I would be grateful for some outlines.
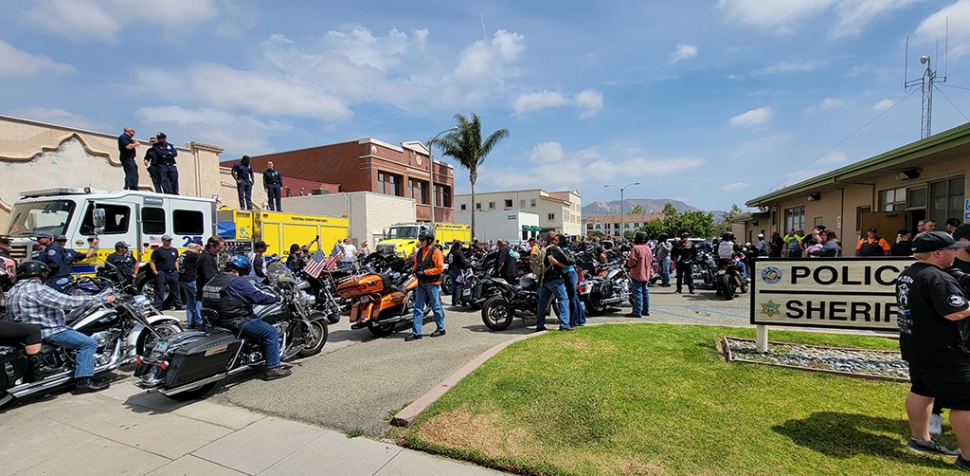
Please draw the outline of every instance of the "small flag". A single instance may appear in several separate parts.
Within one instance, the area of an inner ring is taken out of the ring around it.
[[[326,267],[325,256],[318,246],[317,250],[303,269],[304,272],[314,278],[318,278],[322,272]]]
[[[326,259],[324,265],[325,269],[329,271],[335,269],[338,263],[341,254],[336,254]]]

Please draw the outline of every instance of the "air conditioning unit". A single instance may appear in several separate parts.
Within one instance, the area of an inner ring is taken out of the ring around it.
[[[311,195],[326,195],[330,193],[329,189],[320,188],[316,188],[311,190]]]

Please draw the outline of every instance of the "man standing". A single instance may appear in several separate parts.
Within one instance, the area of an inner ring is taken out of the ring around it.
[[[660,233],[657,238],[658,241],[655,248],[655,253],[659,266],[659,270],[661,278],[661,287],[670,287],[670,275],[671,255],[672,245],[669,241],[669,236],[665,233]]]
[[[675,293],[682,293],[682,288],[686,281],[689,294],[694,294],[694,286],[692,274],[692,265],[696,257],[697,252],[695,247],[689,240],[689,233],[683,232],[680,236],[681,240],[673,244],[671,255],[676,263],[676,288]]]
[[[162,175],[160,167],[158,164],[158,157],[155,151],[154,147],[158,142],[156,138],[152,137],[149,141],[149,147],[144,157],[144,163],[149,173],[155,193],[163,193],[164,190],[162,186]]]
[[[267,170],[263,172],[263,182],[264,190],[268,197],[268,207],[270,211],[282,211],[281,206],[281,199],[282,177],[279,171],[275,170],[274,162],[268,160],[267,165]]]
[[[510,284],[516,284],[517,267],[515,259],[512,255],[512,250],[510,245],[503,238],[496,241],[499,249],[496,265],[496,274]]]
[[[111,264],[118,268],[126,276],[130,276],[133,280],[137,275],[137,271],[135,259],[129,254],[129,246],[125,241],[120,241],[115,244],[115,252],[106,258],[106,262]]]
[[[956,256],[953,263],[953,266],[967,274],[970,274],[970,249],[966,248],[962,248],[957,250]],[[955,228],[952,234],[953,239],[958,242],[965,242],[970,241],[970,223],[964,223]]]
[[[241,160],[232,166],[231,173],[237,184],[237,190],[241,210],[253,210],[252,199],[252,188],[254,181],[254,174],[250,162],[250,156],[244,155]]]
[[[357,249],[352,243],[351,238],[347,237],[349,238],[345,238],[342,248],[342,254],[340,258],[341,266],[343,268],[352,268],[356,259]]]
[[[269,246],[263,240],[257,240],[254,245],[254,251],[252,254],[252,267],[253,269],[250,276],[255,276],[261,278],[266,278],[264,261],[263,257]]]
[[[805,239],[803,230],[791,230],[783,237],[783,241],[787,244],[789,258],[797,258],[802,256],[802,241]]]
[[[936,222],[933,220],[926,220],[925,224],[925,228],[927,232],[931,232],[936,231]]]
[[[919,220],[917,224],[917,235],[926,231],[926,224],[927,220]]]
[[[81,253],[73,250],[66,247],[68,239],[65,235],[57,235],[44,252],[41,259],[50,269],[50,275],[47,279],[46,284],[63,293],[65,287],[71,282],[72,262],[79,261],[94,256],[99,239],[96,237],[91,240],[91,245],[86,253]]]
[[[198,294],[197,280],[197,269],[199,256],[202,246],[197,242],[192,242],[187,246],[187,250],[178,257],[177,263],[179,271],[179,277],[178,281],[180,289],[185,292],[187,325],[189,329],[202,329],[205,327],[201,317],[201,304],[197,298]]]
[[[197,264],[197,299],[202,300],[202,290],[205,284],[213,277],[219,273],[219,260],[218,256],[224,246],[224,239],[218,236],[213,236],[207,239],[204,251],[200,254]]]
[[[154,152],[157,157],[161,178],[161,184],[164,193],[178,195],[179,193],[179,185],[178,172],[175,159],[178,154],[177,149],[167,142],[167,135],[161,132],[156,135],[157,142],[153,147]]]
[[[952,236],[953,232],[959,227],[961,223],[959,219],[955,218],[950,218],[945,221],[946,232]]]
[[[550,298],[555,296],[559,309],[560,331],[574,331],[571,326],[569,297],[563,281],[563,270],[573,264],[561,249],[554,244],[557,234],[552,231],[547,233],[546,240],[549,245],[545,249],[545,257],[542,264],[544,269],[540,276],[541,284],[539,291],[539,301],[537,310],[536,331],[546,331],[545,322]]]
[[[956,467],[970,472],[970,460],[962,455],[970,455],[970,355],[962,350],[964,343],[957,322],[970,317],[966,296],[958,281],[943,270],[952,265],[958,248],[970,247],[970,242],[956,242],[947,234],[940,232],[927,232],[917,236],[913,242],[914,257],[918,260],[900,274],[896,284],[901,357],[909,363],[911,387],[905,403],[911,434],[906,447],[918,453],[937,453],[957,456]],[[931,412],[934,402],[945,408],[950,408],[950,422],[960,446],[960,451],[949,450],[932,439],[929,430]]]
[[[46,233],[38,233],[36,237],[37,245],[34,251],[31,252],[30,260],[37,260],[44,261],[43,257],[46,253],[48,246],[52,243],[53,239],[53,235]]]
[[[856,247],[855,256],[889,256],[891,253],[891,247],[887,241],[877,235],[877,228],[869,228],[867,231],[867,237],[861,238]]]
[[[637,231],[634,236],[634,245],[625,264],[631,281],[633,303],[631,313],[627,317],[639,318],[643,316],[650,316],[649,309],[649,292],[648,285],[652,269],[653,253],[646,244],[647,240],[646,232]]]
[[[419,248],[415,256],[413,268],[418,280],[413,311],[413,327],[412,334],[406,337],[404,341],[408,342],[422,338],[423,318],[427,304],[431,306],[435,320],[436,328],[431,337],[442,336],[446,334],[442,308],[439,297],[440,285],[440,276],[444,270],[444,259],[441,251],[433,246],[435,236],[427,232],[422,232],[417,239]]]
[[[449,253],[449,267],[448,269],[451,280],[451,307],[457,307],[460,296],[458,294],[463,284],[459,282],[459,276],[463,276],[463,272],[468,266],[468,262],[464,254],[461,241],[456,239],[452,244]]]
[[[764,240],[765,236],[762,232],[757,235],[758,241],[756,247],[759,256],[768,256],[769,252],[769,244]]]
[[[125,173],[125,177],[124,190],[138,190],[138,169],[135,161],[136,149],[140,144],[133,139],[135,132],[131,127],[125,127],[122,135],[119,136],[118,143],[121,164]]]
[[[156,286],[154,298],[154,306],[159,309],[163,309],[164,302],[163,298],[167,286],[174,297],[176,309],[181,310],[185,309],[181,300],[180,294],[178,258],[178,251],[171,247],[172,237],[166,234],[162,236],[162,246],[155,249],[152,253],[149,265],[152,271],[156,276]]]
[[[890,253],[893,256],[912,256],[912,235],[910,231],[905,229],[900,229],[898,232],[898,238],[896,243],[891,246]]]
[[[95,367],[94,355],[98,347],[98,340],[67,327],[65,311],[100,302],[112,303],[116,300],[113,295],[83,296],[67,295],[56,291],[42,284],[49,269],[45,263],[31,260],[20,264],[17,275],[17,284],[7,293],[7,319],[40,327],[43,342],[52,345],[75,350],[75,383],[74,394],[98,391],[108,388],[110,384],[92,381]]]

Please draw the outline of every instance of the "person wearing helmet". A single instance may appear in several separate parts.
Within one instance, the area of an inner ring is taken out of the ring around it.
[[[254,318],[253,305],[273,304],[280,301],[280,296],[258,290],[252,282],[242,277],[249,275],[252,268],[246,256],[236,255],[229,259],[223,272],[219,273],[204,285],[202,295],[202,307],[216,312],[218,317],[215,325],[230,329],[239,328],[242,334],[262,342],[266,361],[265,380],[270,380],[287,377],[293,372],[280,365],[279,337],[276,328],[260,319]]]
[[[422,338],[423,317],[426,305],[430,305],[434,314],[436,329],[430,336],[435,337],[446,335],[442,308],[439,296],[441,276],[444,270],[444,258],[442,252],[433,245],[435,239],[434,235],[426,231],[422,231],[418,237],[418,249],[416,253],[413,268],[418,280],[418,286],[415,291],[415,302],[413,310],[413,325],[412,334],[406,337],[404,341],[408,342]]]
[[[683,231],[680,236],[680,240],[673,244],[671,255],[676,262],[676,268],[677,272],[676,279],[676,288],[675,293],[681,293],[683,284],[686,282],[689,294],[694,294],[694,286],[692,274],[692,266],[697,257],[697,249],[689,240],[689,233]]]
[[[95,339],[72,329],[66,325],[66,316],[65,311],[102,302],[113,303],[115,299],[113,295],[75,296],[61,293],[43,284],[50,270],[45,263],[34,260],[22,262],[17,271],[17,284],[7,293],[7,320],[40,327],[43,342],[52,345],[75,350],[75,393],[84,393],[102,390],[109,387],[108,382],[96,382],[92,380],[95,366],[94,354],[99,344]]]
[[[648,285],[652,269],[653,255],[652,251],[647,245],[647,234],[643,231],[637,231],[634,236],[634,245],[628,256],[625,266],[629,274],[633,300],[631,313],[627,314],[627,317],[638,318],[649,315],[649,292]]]
[[[741,247],[735,242],[736,238],[732,232],[724,232],[719,243],[717,243],[716,250],[718,258],[725,260],[734,260],[740,274],[743,278],[747,279],[747,267],[743,259],[737,259],[738,255],[741,254]]]

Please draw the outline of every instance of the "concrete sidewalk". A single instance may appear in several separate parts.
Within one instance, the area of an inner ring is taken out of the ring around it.
[[[149,394],[135,387],[131,377],[116,382],[106,391],[80,396],[60,392],[46,400],[33,400],[0,413],[0,461],[0,475],[161,475],[274,475],[297,474],[366,475],[442,475],[473,476],[498,475],[502,473],[364,438],[347,438],[343,433],[269,416],[243,409],[204,401],[177,403],[157,394]]]

